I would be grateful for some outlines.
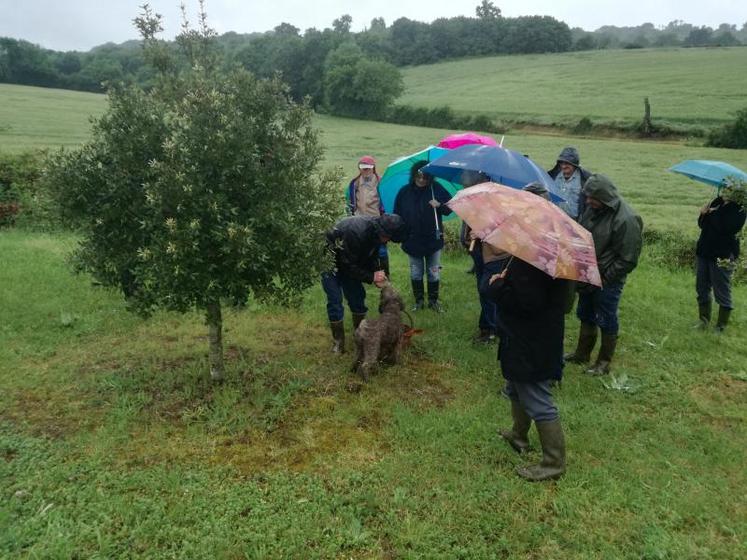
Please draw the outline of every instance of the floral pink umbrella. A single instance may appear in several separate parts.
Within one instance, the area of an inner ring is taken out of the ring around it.
[[[472,144],[479,144],[491,146],[498,146],[497,142],[491,137],[481,135],[471,132],[464,133],[454,134],[445,137],[439,142],[438,147],[449,149],[454,149],[463,145]]]
[[[555,278],[563,278],[602,286],[593,240],[590,232],[573,220],[559,208],[543,198],[526,191],[519,190],[495,183],[488,182],[461,190],[447,204],[468,224],[478,237],[497,248],[525,261]]]

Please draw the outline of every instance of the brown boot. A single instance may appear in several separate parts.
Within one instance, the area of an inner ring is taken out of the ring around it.
[[[341,354],[345,352],[345,338],[344,323],[343,319],[338,321],[331,321],[330,326],[333,338],[332,352],[337,354]]]
[[[597,326],[592,324],[581,322],[576,351],[564,355],[564,360],[571,363],[582,364],[589,362],[592,351],[596,343],[597,337]]]
[[[711,320],[711,316],[712,308],[710,301],[706,303],[699,303],[699,321],[698,328],[702,329],[706,329]]]
[[[563,431],[559,419],[548,422],[539,422],[535,423],[538,431],[542,449],[542,459],[540,463],[526,467],[520,467],[516,469],[517,474],[523,478],[530,481],[542,481],[550,479],[558,479],[565,471],[565,443]]]
[[[716,325],[715,326],[715,330],[718,332],[723,332],[728,323],[730,314],[731,314],[731,309],[721,306],[720,306]]]
[[[515,451],[520,454],[527,452],[529,449],[528,432],[531,425],[531,419],[525,411],[518,401],[511,399],[511,411],[513,422],[512,428],[508,430],[501,430],[500,434]]]
[[[593,376],[606,375],[610,370],[610,364],[614,354],[617,342],[617,335],[611,335],[602,333],[601,344],[597,360],[594,366],[586,370],[586,373]]]
[[[366,318],[366,313],[352,313],[353,331],[355,331],[363,320]]]

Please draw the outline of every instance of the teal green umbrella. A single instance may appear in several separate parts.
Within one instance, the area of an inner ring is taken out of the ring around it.
[[[684,175],[694,180],[720,188],[726,186],[726,180],[730,178],[747,181],[747,173],[736,167],[724,162],[707,160],[685,160],[669,168],[669,171]]]
[[[379,183],[379,194],[386,213],[392,213],[396,197],[399,191],[410,182],[410,168],[416,163],[421,161],[430,162],[449,152],[450,150],[434,146],[430,146],[422,150],[394,161],[388,166]],[[459,190],[464,187],[460,184],[441,179],[437,181],[453,196]],[[453,214],[443,217],[444,220],[451,219],[457,216]]]

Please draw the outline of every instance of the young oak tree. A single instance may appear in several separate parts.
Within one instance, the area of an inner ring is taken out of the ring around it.
[[[213,47],[214,33],[207,25],[202,1],[199,30],[191,30],[186,20],[177,42],[187,63],[178,60],[158,37],[162,18],[146,5],[136,23],[143,38],[146,56],[160,74],[157,83],[149,92],[136,87],[113,86],[108,93],[108,111],[93,123],[92,140],[74,152],[57,154],[49,161],[47,178],[56,192],[64,215],[78,226],[82,239],[75,258],[79,269],[90,273],[103,284],[121,288],[133,309],[146,314],[158,308],[183,312],[196,308],[205,312],[209,333],[209,360],[212,379],[224,378],[221,301],[245,302],[250,295],[290,302],[316,280],[324,265],[323,233],[337,214],[335,192],[340,172],[317,172],[322,152],[308,106],[292,103],[286,86],[277,80],[258,80],[245,70],[221,73]]]

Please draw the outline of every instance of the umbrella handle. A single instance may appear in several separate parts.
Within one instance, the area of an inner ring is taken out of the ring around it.
[[[436,208],[435,207],[433,208],[435,224],[436,232],[439,232],[440,230],[438,222],[438,216]],[[436,200],[435,197],[433,186],[433,184],[431,184],[431,188],[432,200]]]

